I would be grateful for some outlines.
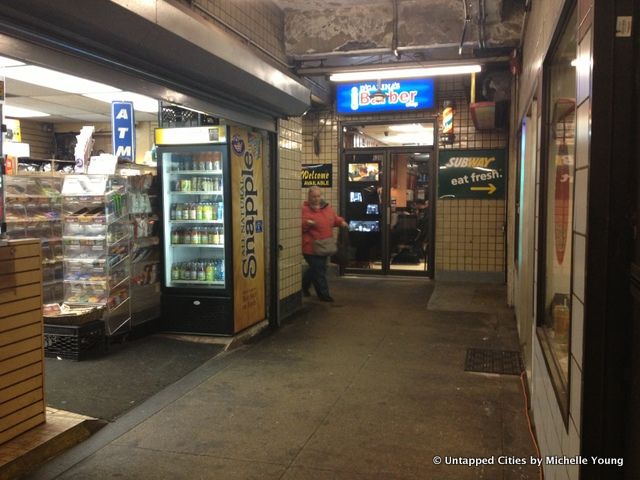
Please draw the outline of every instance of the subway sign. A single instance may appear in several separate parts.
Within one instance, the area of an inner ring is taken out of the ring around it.
[[[435,107],[435,82],[433,78],[424,78],[420,79],[390,80],[378,82],[372,81],[353,83],[338,83],[336,89],[336,105],[337,113],[346,115],[353,114],[363,114],[431,109]]]

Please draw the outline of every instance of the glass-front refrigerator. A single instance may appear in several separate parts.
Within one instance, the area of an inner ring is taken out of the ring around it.
[[[257,256],[255,250],[263,249],[262,228],[258,236],[253,225],[258,222],[262,226],[262,207],[257,214],[258,195],[262,203],[262,189],[254,188],[254,176],[248,184],[246,177],[260,169],[260,182],[262,173],[261,146],[248,129],[231,128],[226,126],[208,126],[204,127],[157,129],[155,136],[162,196],[162,317],[164,330],[187,333],[230,335],[264,318],[264,279],[256,272],[264,270],[264,259],[261,251]],[[234,270],[234,256],[239,264],[249,266]],[[252,256],[249,260],[244,258],[250,250]],[[252,232],[251,239],[245,238],[248,231]],[[247,155],[252,159],[247,164]]]

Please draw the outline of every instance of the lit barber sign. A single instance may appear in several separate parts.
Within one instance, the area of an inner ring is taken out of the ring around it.
[[[379,82],[371,81],[355,83],[339,83],[336,87],[336,106],[338,114],[365,114],[398,111],[409,111],[433,108],[435,104],[434,97],[434,78],[424,78],[422,79],[390,80]]]

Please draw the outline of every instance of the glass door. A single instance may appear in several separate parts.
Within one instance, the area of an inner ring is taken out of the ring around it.
[[[390,210],[389,221],[386,227],[388,237],[387,248],[390,272],[411,273],[426,273],[430,268],[429,254],[431,243],[432,220],[430,203],[432,187],[431,162],[431,156],[430,152],[416,153],[399,153],[389,152],[389,202]]]
[[[226,288],[225,271],[225,241],[223,175],[223,169],[226,162],[226,145],[213,145],[198,147],[168,147],[160,148],[164,219],[163,230],[163,238],[165,286],[174,288],[205,289],[222,289]]]
[[[360,270],[381,272],[383,268],[383,242],[382,227],[384,222],[385,208],[385,193],[383,189],[384,153],[369,153],[345,154],[344,158],[345,184],[343,203],[346,220],[348,224],[349,236],[349,262],[346,268]]]
[[[432,243],[433,220],[431,206],[433,187],[433,156],[431,150],[413,151],[397,148],[377,152],[359,153],[345,153],[343,157],[343,188],[342,209],[349,227],[349,260],[345,270],[351,273],[367,273],[413,275],[431,275],[433,262]]]

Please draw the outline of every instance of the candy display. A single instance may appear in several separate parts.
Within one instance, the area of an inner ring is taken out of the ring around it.
[[[120,177],[89,175],[73,175],[65,178],[63,205],[64,224],[63,231],[64,265],[64,300],[67,304],[86,305],[100,304],[106,307],[104,317],[107,334],[112,335],[129,321],[131,315],[127,301],[130,297],[130,235],[131,227],[127,213],[126,190],[124,180]],[[74,182],[69,186],[65,185],[67,181]]]
[[[4,175],[4,204],[7,237],[11,239],[34,238],[40,238],[42,242],[42,248],[43,300],[47,303],[57,303],[63,301],[62,288],[63,275],[62,270],[63,251],[62,240],[62,201],[61,192],[63,178],[51,174],[29,175],[21,175],[23,170],[19,170],[16,175]],[[0,197],[0,209],[3,201]]]

